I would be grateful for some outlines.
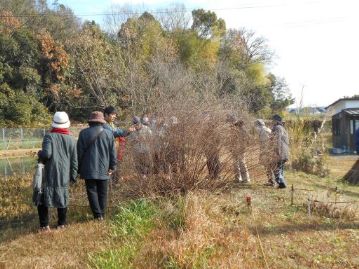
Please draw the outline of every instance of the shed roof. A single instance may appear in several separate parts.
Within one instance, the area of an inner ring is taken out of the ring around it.
[[[358,101],[359,99],[359,97],[349,97],[345,98],[341,98],[337,100],[325,108],[328,109],[329,109],[329,107],[333,106],[339,102],[342,101],[353,101],[351,100]]]
[[[351,116],[359,116],[359,108],[350,108],[342,110],[347,114]]]

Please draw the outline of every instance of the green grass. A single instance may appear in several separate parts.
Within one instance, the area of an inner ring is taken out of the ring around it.
[[[182,196],[177,196],[170,199],[168,200],[164,199],[161,203],[161,207],[160,216],[161,220],[167,227],[176,231],[181,231],[185,229],[186,207],[186,201],[184,197]]]
[[[156,212],[155,206],[150,202],[144,199],[139,200],[130,202],[129,204],[119,207],[119,213],[115,215],[114,219],[111,222],[111,231],[110,236],[112,240],[121,242],[116,248],[106,250],[98,253],[89,254],[90,267],[97,268],[133,268],[133,261],[137,253],[141,247],[141,240],[154,228]]]

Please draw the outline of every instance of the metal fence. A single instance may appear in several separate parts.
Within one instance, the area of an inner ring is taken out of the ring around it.
[[[36,156],[28,156],[26,157],[22,157],[4,158],[0,158],[0,181],[5,180],[9,177],[16,175],[24,175],[28,173],[33,173],[35,165],[37,161],[35,157]]]
[[[0,150],[26,149],[37,148],[41,147],[42,140],[44,136],[49,130],[45,128],[0,128],[0,138],[1,136],[0,145]],[[76,127],[71,127],[70,130],[73,134],[73,135],[77,137],[79,133],[82,128]]]

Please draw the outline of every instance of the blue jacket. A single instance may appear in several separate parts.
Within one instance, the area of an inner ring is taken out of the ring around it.
[[[77,151],[78,155],[79,171],[81,178],[85,179],[89,179],[106,180],[110,178],[108,174],[108,169],[115,170],[117,161],[115,150],[115,146],[113,134],[110,130],[104,129],[102,125],[97,125],[85,129],[80,132],[78,141],[77,142]],[[101,130],[103,130],[101,134],[100,133],[94,142],[94,139]]]
[[[355,141],[356,149],[359,150],[359,128],[357,128],[355,132]]]
[[[116,128],[114,125],[114,124],[107,123],[105,124],[104,124],[103,128],[108,130],[112,132],[114,137],[116,138],[119,137],[125,137],[129,135],[129,132],[120,128]]]

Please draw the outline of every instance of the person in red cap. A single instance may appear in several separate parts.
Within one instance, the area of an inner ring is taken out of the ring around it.
[[[94,218],[99,220],[103,220],[107,204],[108,184],[111,175],[114,171],[116,167],[117,161],[115,149],[114,137],[111,131],[104,128],[104,124],[106,124],[103,113],[99,111],[92,112],[88,121],[89,127],[80,132],[77,144],[79,171],[81,178],[85,179],[87,194],[89,202]]]

